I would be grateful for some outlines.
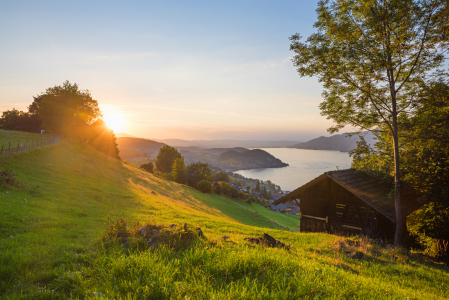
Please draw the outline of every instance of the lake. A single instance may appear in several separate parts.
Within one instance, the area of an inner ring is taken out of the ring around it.
[[[297,188],[322,174],[328,171],[339,169],[345,169],[350,168],[352,158],[350,158],[347,152],[330,151],[320,150],[310,150],[286,148],[262,148],[266,151],[289,165],[288,167],[280,168],[269,168],[261,169],[241,170],[234,172],[249,178],[264,180],[270,180],[274,183],[280,186],[283,191],[291,191]]]

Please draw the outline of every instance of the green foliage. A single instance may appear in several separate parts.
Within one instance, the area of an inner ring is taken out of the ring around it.
[[[143,164],[139,167],[149,173],[154,173],[154,167],[152,162],[148,162],[150,163]]]
[[[181,155],[176,148],[166,145],[164,147],[160,148],[159,153],[156,159],[155,165],[157,170],[160,172],[165,173],[169,173],[172,171],[172,167],[174,163],[177,158],[181,158]]]
[[[426,248],[433,248],[437,240],[449,241],[449,232],[445,224],[449,224],[449,104],[449,86],[442,76],[434,80],[421,85],[413,115],[407,118],[401,118],[402,131],[400,141],[400,154],[402,158],[400,166],[400,171],[406,184],[419,192],[428,203],[423,207],[408,217],[408,228]],[[389,135],[379,131],[375,133],[377,139],[376,148],[370,148],[362,137],[356,149],[350,152],[353,158],[352,166],[358,169],[386,179],[391,181],[394,174],[393,163],[393,150],[391,146]]]
[[[224,181],[229,183],[230,182],[230,178],[228,174],[224,172],[220,171],[212,176],[212,180],[213,182],[217,182]]]
[[[228,196],[232,195],[231,194],[231,187],[227,182],[223,181],[219,182],[220,187],[223,195]]]
[[[211,181],[212,178],[210,169],[209,168],[207,163],[196,162],[188,166],[187,170],[188,176],[188,185],[192,187],[197,188],[197,184],[201,181],[204,180]]]
[[[240,200],[247,200],[249,196],[248,194],[242,191],[238,191],[238,196]]]
[[[173,177],[175,182],[183,184],[187,183],[187,170],[184,161],[184,157],[180,156],[182,157],[175,159],[175,160],[172,167],[172,171]]]
[[[213,182],[212,187],[213,192],[216,194],[220,195],[222,194],[222,190],[220,184],[217,182]]]
[[[76,83],[72,84],[67,80],[60,86],[56,86],[52,88],[48,88],[45,93],[35,97],[34,101],[30,107],[31,112],[37,111],[42,122],[41,128],[57,134],[74,137],[78,139],[84,135],[81,131],[86,130],[86,126],[93,124],[98,119],[102,116],[96,100],[94,100],[88,90],[80,90]]]
[[[200,180],[202,181],[198,182],[197,187],[198,190],[204,193],[211,193],[212,191],[212,186],[210,181],[206,180]]]
[[[238,191],[234,186],[230,186],[230,196],[234,198],[238,198]]]
[[[398,122],[412,112],[414,106],[419,85],[431,70],[442,66],[445,52],[449,43],[447,7],[443,1],[397,0],[378,2],[364,0],[360,1],[320,1],[317,11],[319,20],[314,25],[318,32],[311,35],[304,44],[299,34],[295,34],[290,38],[292,42],[290,49],[296,52],[293,60],[300,76],[317,76],[324,88],[323,96],[325,101],[320,104],[321,114],[334,121],[335,125],[329,128],[329,132],[334,133],[348,125],[361,129],[379,128],[390,134],[394,152],[394,169],[399,171],[400,165],[399,140],[402,129]],[[401,172],[395,172],[395,201],[397,225],[394,244],[399,245],[402,241],[402,219],[400,190]]]
[[[84,136],[88,141],[88,144],[95,148],[97,150],[113,158],[119,159],[120,157],[115,135],[112,129],[110,129],[104,121],[100,119],[95,121],[92,125],[88,126],[87,130]]]
[[[255,187],[256,192],[260,192],[260,182],[258,179],[256,183],[256,189]]]
[[[19,111],[13,108],[12,110],[3,111],[0,121],[3,125],[3,129],[12,130],[31,132],[39,132],[41,121],[37,114],[32,114],[28,112]]]

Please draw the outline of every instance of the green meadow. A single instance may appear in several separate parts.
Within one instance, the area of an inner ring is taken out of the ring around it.
[[[347,238],[318,233],[298,233],[299,217],[274,213],[257,204],[251,204],[217,195],[204,194],[189,187],[164,180],[142,171],[131,165],[108,157],[87,146],[82,146],[63,140],[54,145],[0,157],[0,170],[11,170],[17,181],[12,185],[4,183],[0,186],[0,299],[343,299],[447,299],[449,295],[449,272],[445,266],[422,258],[405,250],[379,246],[363,238],[351,237]],[[136,249],[120,243],[106,245],[103,238],[108,222],[116,222],[117,218],[126,219],[130,227],[135,222],[157,224],[174,224],[179,228],[186,223],[189,228],[200,227],[207,239],[196,238],[187,246],[177,250],[164,244],[156,248]],[[258,237],[266,233],[290,246],[290,249],[263,247],[243,240],[247,237]],[[21,133],[0,131],[0,141],[4,141]]]

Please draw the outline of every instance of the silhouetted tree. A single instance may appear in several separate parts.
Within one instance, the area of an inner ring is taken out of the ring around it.
[[[160,148],[158,156],[157,156],[155,164],[157,171],[164,173],[171,173],[173,164],[177,158],[181,158],[181,155],[176,148],[166,145],[164,147]]]
[[[139,167],[142,169],[150,173],[154,173],[154,166],[152,162],[148,162],[150,163],[143,164]]]
[[[90,92],[87,90],[80,90],[76,83],[72,84],[66,80],[62,85],[47,89],[46,92],[34,98],[34,102],[29,107],[30,112],[38,114],[42,122],[41,128],[54,133],[64,134],[66,136],[80,136],[79,131],[84,131],[87,124],[91,125],[102,116],[96,100],[92,99]]]

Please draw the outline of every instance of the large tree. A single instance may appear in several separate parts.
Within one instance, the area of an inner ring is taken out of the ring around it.
[[[184,184],[187,182],[187,170],[184,161],[184,157],[180,156],[182,157],[175,159],[175,160],[172,166],[172,171],[173,177],[175,182],[179,183]]]
[[[421,243],[434,246],[437,241],[447,248],[439,250],[449,264],[449,229],[447,225],[449,221],[449,85],[447,81],[447,75],[443,75],[434,80],[422,84],[416,107],[412,116],[401,119],[402,128],[400,139],[400,155],[401,159],[400,170],[404,182],[419,192],[421,201],[426,201],[424,206],[410,215],[407,219],[407,226],[411,233],[418,236]],[[358,147],[349,153],[353,156],[353,167],[389,179],[394,175],[393,162],[393,149],[386,133],[375,132],[378,141],[375,148],[369,147],[363,139],[358,143]]]
[[[328,130],[333,133],[348,125],[365,131],[380,127],[388,133],[391,139],[394,156],[394,166],[396,225],[395,244],[400,245],[402,241],[402,233],[405,225],[401,210],[400,187],[401,186],[399,145],[400,125],[399,119],[413,108],[417,95],[416,87],[418,83],[422,82],[428,72],[442,65],[445,51],[448,45],[447,15],[444,1],[420,0],[364,0],[332,1],[326,0],[318,2],[318,20],[314,25],[318,32],[310,36],[304,43],[298,33],[291,37],[291,50],[296,52],[293,62],[301,76],[317,76],[324,88],[323,94],[324,100],[320,105],[321,113],[337,123]]]
[[[181,155],[176,148],[166,145],[164,147],[160,148],[158,155],[156,159],[155,164],[157,171],[164,173],[171,173],[173,164],[177,158],[181,158]]]
[[[42,122],[41,128],[48,131],[61,134],[68,136],[80,136],[80,132],[86,130],[86,126],[92,125],[97,120],[101,118],[101,112],[98,106],[98,102],[94,100],[88,90],[80,90],[76,83],[72,84],[66,80],[62,85],[49,88],[42,94],[34,98],[34,102],[29,107],[29,113],[38,114]]]
[[[202,180],[211,181],[212,178],[210,169],[209,168],[207,163],[204,163],[198,162],[196,163],[192,163],[192,164],[188,166],[187,170],[188,176],[188,185],[194,188],[197,188],[197,184]]]

